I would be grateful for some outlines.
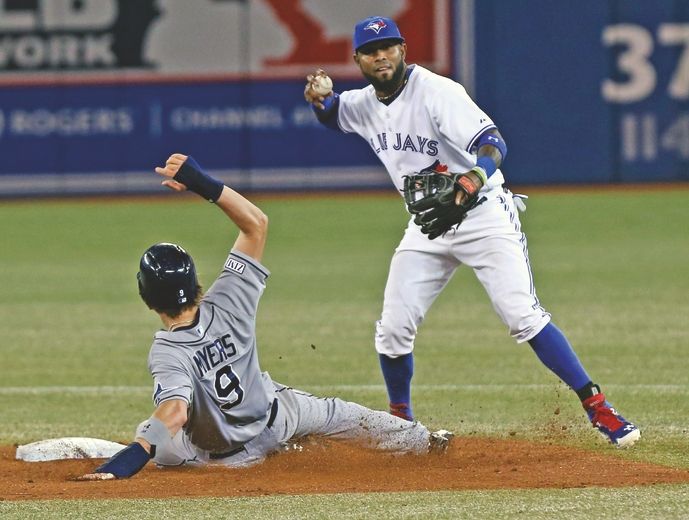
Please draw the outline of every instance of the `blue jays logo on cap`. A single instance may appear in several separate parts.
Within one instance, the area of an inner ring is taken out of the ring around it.
[[[379,34],[380,30],[385,28],[387,25],[384,20],[380,19],[378,19],[370,22],[364,27],[364,31],[368,30],[372,30],[373,31],[377,34]]]
[[[395,22],[390,18],[378,16],[374,16],[361,20],[355,25],[353,37],[353,46],[355,51],[364,45],[374,41],[389,39],[393,39],[401,42],[405,41],[400,32]]]

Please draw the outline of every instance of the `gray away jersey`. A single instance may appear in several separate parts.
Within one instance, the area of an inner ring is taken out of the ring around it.
[[[170,332],[157,331],[149,356],[149,369],[154,379],[154,402],[156,406],[167,399],[183,399],[189,404],[189,417],[184,429],[192,443],[201,449],[213,452],[224,452],[238,448],[256,436],[265,428],[276,392],[269,375],[260,371],[255,336],[255,321],[258,302],[263,292],[269,272],[258,262],[234,250],[229,255],[222,272],[202,299],[196,321],[190,326]]]

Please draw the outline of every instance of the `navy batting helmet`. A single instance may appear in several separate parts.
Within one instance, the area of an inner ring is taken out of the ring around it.
[[[137,275],[140,296],[150,308],[175,314],[184,307],[195,302],[200,288],[197,280],[195,267],[191,256],[180,246],[169,243],[160,243],[152,246],[145,251],[141,258],[139,271]]]

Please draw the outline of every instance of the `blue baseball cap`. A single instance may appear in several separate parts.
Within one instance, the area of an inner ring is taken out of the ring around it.
[[[373,16],[360,21],[355,25],[353,37],[353,45],[355,53],[361,47],[371,42],[388,39],[392,39],[399,40],[400,43],[405,41],[401,34],[397,25],[392,19],[385,17],[377,16]]]

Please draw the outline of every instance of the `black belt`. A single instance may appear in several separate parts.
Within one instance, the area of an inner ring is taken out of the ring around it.
[[[213,460],[222,459],[238,454],[245,450],[244,446],[231,450],[227,452],[219,453],[209,453],[208,457]],[[276,397],[271,406],[270,416],[266,425],[266,428],[269,428],[273,425],[277,415],[278,409],[278,401]]]
[[[269,418],[267,423],[266,426],[268,428],[272,427],[276,418],[278,410],[278,400],[279,399],[275,398],[271,406],[271,410]]]

